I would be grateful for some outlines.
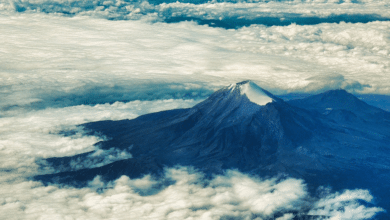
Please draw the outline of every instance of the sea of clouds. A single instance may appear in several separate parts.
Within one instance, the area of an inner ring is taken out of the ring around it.
[[[390,58],[390,21],[377,21],[369,23],[323,23],[315,25],[304,25],[274,26],[254,25],[237,29],[212,28],[192,22],[170,23],[151,23],[143,20],[131,21],[114,21],[83,16],[66,17],[55,14],[29,13],[0,14],[1,35],[0,56],[1,77],[0,86],[1,99],[0,108],[4,110],[14,109],[18,107],[39,108],[85,104],[100,104],[116,101],[123,101],[180,98],[204,98],[217,88],[245,79],[252,79],[261,86],[277,94],[289,92],[314,92],[341,87],[353,92],[385,94],[390,94]]]
[[[87,135],[79,124],[93,121],[131,119],[143,114],[170,109],[192,107],[217,89],[230,83],[250,79],[276,94],[295,92],[315,93],[329,89],[342,88],[361,94],[390,94],[390,3],[380,0],[208,1],[146,1],[0,0],[0,219],[7,219],[163,219],[270,219],[287,220],[303,213],[339,219],[368,219],[384,210],[375,206],[373,196],[365,189],[347,189],[341,193],[323,187],[316,196],[309,193],[303,180],[281,178],[263,179],[233,171],[208,179],[201,173],[188,167],[167,168],[164,176],[157,180],[148,175],[140,179],[130,179],[124,176],[110,183],[103,183],[98,176],[84,189],[54,185],[45,186],[41,183],[28,180],[32,175],[59,172],[41,163],[44,158],[68,156],[93,151],[87,161],[74,161],[71,170],[100,166],[114,161],[133,157],[130,151],[102,151],[94,144],[106,138],[98,135]]]

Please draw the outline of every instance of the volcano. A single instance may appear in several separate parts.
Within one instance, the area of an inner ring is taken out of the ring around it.
[[[165,167],[171,167],[177,165],[192,166],[208,175],[223,173],[227,169],[237,169],[243,172],[261,176],[284,175],[304,179],[312,192],[319,186],[331,186],[336,190],[360,188],[369,189],[378,200],[378,205],[390,211],[390,122],[390,113],[367,104],[344,90],[334,90],[302,99],[286,102],[250,81],[244,81],[223,88],[212,94],[209,98],[189,109],[177,109],[144,115],[132,120],[94,122],[81,125],[91,134],[102,134],[108,139],[96,144],[102,150],[116,149],[130,151],[132,158],[116,161],[104,166],[74,170],[69,164],[73,161],[83,161],[90,157],[94,152],[61,158],[49,158],[45,162],[61,172],[53,174],[36,176],[33,178],[48,183],[53,182],[83,187],[98,174],[108,182],[124,175],[134,178],[147,174],[159,175]]]

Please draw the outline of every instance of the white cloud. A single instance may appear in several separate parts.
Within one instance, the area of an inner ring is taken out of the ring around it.
[[[286,214],[285,214],[281,217],[276,218],[276,220],[291,220],[296,216],[292,215],[294,214],[288,213]]]
[[[108,150],[97,149],[96,151],[91,154],[90,154],[84,158],[78,158],[72,159],[69,163],[69,169],[65,168],[64,170],[59,170],[57,169],[54,171],[58,172],[69,171],[73,171],[87,168],[91,168],[100,167],[111,163],[120,160],[132,158],[132,156],[130,152],[129,152],[131,149],[131,145],[129,148],[124,150],[120,150],[113,148],[111,148]]]
[[[385,211],[383,209],[376,207],[366,207],[358,202],[358,200],[364,201],[370,203],[373,199],[372,195],[366,190],[347,190],[342,193],[337,193],[331,194],[321,199],[315,203],[313,209],[309,211],[309,214],[314,215],[330,216],[329,219],[334,220],[342,219],[349,220],[354,220],[369,219],[373,217],[376,213]]]
[[[125,219],[129,217],[139,219],[220,219],[224,217],[234,217],[240,219],[268,219],[278,214],[278,220],[292,219],[295,215],[293,211],[304,210],[307,205],[308,198],[304,183],[300,180],[294,179],[271,179],[263,180],[234,171],[229,171],[224,175],[217,176],[209,180],[204,178],[202,174],[195,171],[190,168],[178,167],[166,170],[165,177],[159,181],[170,180],[170,184],[157,188],[158,181],[148,176],[138,179],[133,179],[123,176],[111,183],[105,184],[97,177],[89,183],[89,188],[76,189],[72,188],[60,188],[56,186],[43,186],[39,183],[30,181],[16,184],[2,184],[0,192],[3,196],[0,202],[0,217],[10,219],[15,216],[19,219],[108,219]],[[348,210],[352,207],[348,203],[354,203],[357,198],[362,199],[371,196],[363,191],[363,197],[359,196],[362,192],[361,190],[352,190],[342,194],[336,193],[321,199],[316,203],[319,208],[335,203],[335,199],[348,204],[337,204],[338,210],[343,209]],[[354,209],[355,217],[365,215],[368,209],[372,215],[383,210],[377,208],[367,208],[362,205],[360,209]],[[322,209],[320,214],[330,216],[334,219],[352,219],[345,215],[341,216],[329,209]],[[153,193],[144,193],[151,190]],[[352,196],[344,195],[350,193]]]
[[[87,17],[75,17],[71,18],[52,15],[26,14],[0,15],[0,25],[2,26],[0,52],[0,84],[2,115],[21,106],[28,110],[49,107],[62,107],[72,105],[91,104],[120,101],[204,97],[218,87],[242,80],[251,79],[267,89],[277,93],[304,91],[315,91],[341,87],[365,93],[377,93],[390,94],[389,87],[390,51],[389,34],[390,22],[324,24],[305,26],[298,25],[265,27],[260,25],[231,30],[201,26],[191,22],[172,24],[137,21],[112,21]]]

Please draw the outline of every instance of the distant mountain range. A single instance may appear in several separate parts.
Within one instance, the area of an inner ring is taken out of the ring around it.
[[[47,175],[36,176],[35,179],[46,183],[53,182],[69,184],[76,186],[83,186],[97,175],[101,175],[104,180],[113,180],[123,175],[133,178],[149,173],[160,175],[164,167],[177,165],[192,166],[209,175],[220,173],[227,169],[237,169],[242,172],[265,176],[271,176],[281,174],[304,179],[312,193],[320,185],[331,186],[336,190],[361,188],[370,190],[377,199],[378,206],[390,211],[390,113],[367,104],[344,90],[333,90],[306,98],[287,101],[278,98],[250,81],[246,81],[225,87],[214,93],[206,100],[189,109],[178,109],[144,115],[132,120],[94,122],[81,125],[91,134],[98,133],[108,137],[108,141],[103,141],[96,144],[103,150],[115,149],[131,151],[132,158],[118,161],[99,167],[75,170],[70,167],[70,161],[82,161],[89,157],[93,152],[62,158],[50,158],[46,160],[49,165],[63,172]]]

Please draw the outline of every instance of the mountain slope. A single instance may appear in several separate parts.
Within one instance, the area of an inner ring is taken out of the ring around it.
[[[325,126],[309,112],[293,107],[259,87],[252,82],[248,81],[229,86],[214,93],[209,98],[190,109],[173,110],[145,115],[132,120],[94,122],[83,125],[85,129],[106,135],[110,140],[99,143],[100,148],[105,149],[115,148],[122,149],[127,149],[132,146],[130,151],[134,158],[154,157],[159,164],[171,166],[176,164],[196,166],[207,173],[222,172],[227,168],[238,168],[244,171],[259,169],[271,170],[275,167],[283,167],[283,159],[293,147],[300,143],[308,140],[314,135],[313,131],[330,129]],[[60,159],[56,158],[57,164]]]
[[[344,118],[348,118],[352,120],[354,118],[361,118],[365,120],[374,121],[382,121],[386,120],[390,123],[390,113],[379,108],[369,105],[368,104],[342,89],[332,90],[316,95],[311,96],[303,99],[297,99],[288,101],[289,104],[298,107],[305,109],[314,110],[320,113],[327,114],[339,114],[341,117],[338,119]]]
[[[133,178],[149,173],[159,175],[164,167],[178,165],[193,166],[209,175],[223,172],[227,169],[238,169],[243,172],[256,174],[262,176],[283,174],[304,179],[313,192],[319,185],[330,185],[338,190],[349,188],[368,188],[380,199],[382,207],[389,208],[390,166],[388,159],[390,155],[390,127],[386,121],[378,122],[381,116],[387,117],[387,112],[368,105],[342,90],[332,91],[304,99],[287,103],[249,81],[245,81],[221,89],[202,102],[190,109],[179,109],[144,115],[132,120],[91,122],[83,125],[92,134],[96,132],[104,135],[110,139],[97,144],[103,150],[114,148],[122,150],[129,150],[133,158],[115,162],[104,166],[90,169],[74,170],[65,167],[68,159],[55,158],[47,162],[56,168],[60,164],[64,172],[34,177],[38,180],[83,186],[96,175],[101,175],[104,180],[113,180],[122,175],[127,175]]]

